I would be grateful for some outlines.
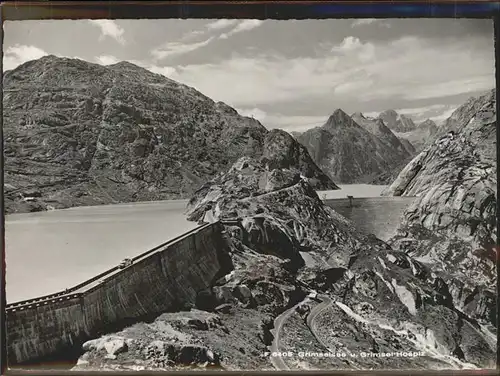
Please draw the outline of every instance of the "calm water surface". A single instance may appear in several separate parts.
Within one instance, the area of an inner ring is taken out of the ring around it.
[[[347,198],[347,194],[355,197],[356,198],[361,198],[376,197],[380,196],[383,190],[389,186],[385,185],[379,185],[357,184],[351,185],[338,185],[340,189],[339,190],[321,191],[317,191],[318,196],[322,199],[330,199]]]
[[[197,223],[186,221],[184,213],[187,200],[170,201],[85,207],[26,214],[15,214],[6,216],[6,297],[8,302],[14,302],[56,292],[75,285],[100,273],[119,263],[123,258],[132,257],[197,227]]]
[[[158,202],[125,204],[75,208],[45,212],[10,215],[6,217],[6,296],[9,303],[56,292],[75,285],[100,273],[119,263],[123,258],[132,257],[197,227],[197,223],[186,221],[184,213],[187,200],[175,200]],[[329,198],[345,198],[348,194],[357,197],[377,197],[386,186],[359,185],[340,185],[341,190],[318,193],[322,199],[324,193]]]

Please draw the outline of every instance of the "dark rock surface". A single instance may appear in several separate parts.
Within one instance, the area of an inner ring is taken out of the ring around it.
[[[410,155],[404,146],[394,134],[379,120],[365,118],[362,114],[354,114],[356,121],[339,108],[331,115],[325,125],[311,129],[298,136],[297,140],[305,146],[318,166],[324,171],[337,183],[342,183],[346,184],[371,182],[375,177],[392,170]]]
[[[496,138],[497,126],[495,102],[495,91],[468,102],[458,109],[446,123],[457,134],[440,137],[410,162],[384,194],[400,196],[418,196],[412,205],[406,210],[399,233],[390,244],[432,268],[433,272],[444,281],[449,298],[458,309],[485,324],[496,325],[496,273],[495,266],[497,258],[496,241],[496,196],[497,188],[496,165]]]
[[[48,56],[28,62],[5,74],[3,82],[4,94],[5,185],[5,204],[7,213],[36,211],[77,206],[166,199],[188,197],[195,189],[218,173],[226,170],[241,156],[260,156],[267,131],[257,120],[241,116],[232,108],[220,102],[216,103],[196,90],[127,62],[123,62],[105,67],[79,60]],[[307,162],[303,156],[303,174],[318,181],[318,189],[333,189],[334,184],[314,166],[306,166]]]

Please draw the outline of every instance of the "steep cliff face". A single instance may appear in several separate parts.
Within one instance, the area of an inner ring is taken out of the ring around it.
[[[450,131],[458,131],[468,124],[478,111],[480,111],[482,107],[484,107],[486,103],[491,102],[493,94],[495,96],[495,90],[491,90],[478,97],[472,97],[468,99],[465,103],[452,113],[452,114],[438,129],[437,135],[441,136]],[[492,111],[495,111],[494,107]]]
[[[306,131],[297,137],[298,141],[306,147],[316,164],[332,178],[336,183],[361,183],[371,181],[374,177],[391,170],[409,156],[408,152],[398,139],[382,122],[365,118],[361,115],[354,116],[362,123],[360,124],[340,109],[334,112],[323,126]]]
[[[407,210],[399,234],[391,243],[440,272],[450,284],[450,293],[456,305],[474,317],[493,323],[496,319],[496,281],[495,264],[497,256],[496,244],[496,195],[497,189],[496,166],[496,139],[497,125],[495,105],[495,92],[491,91],[459,108],[446,123],[456,134],[443,136],[427,147],[407,165],[385,194],[390,195],[418,196]]]
[[[7,212],[24,212],[76,206],[185,197],[206,181],[227,168],[240,157],[246,155],[261,155],[266,129],[256,120],[241,116],[232,108],[222,103],[216,103],[196,90],[126,62],[104,67],[79,60],[49,56],[28,62],[5,74],[3,83],[4,87],[5,188]],[[323,178],[325,189],[331,188],[331,182]]]

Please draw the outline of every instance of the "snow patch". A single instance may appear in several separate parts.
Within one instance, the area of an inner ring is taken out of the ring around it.
[[[394,293],[395,291],[394,292],[394,288],[388,281],[387,282],[381,274],[380,272],[376,271],[375,272],[375,273],[386,285],[390,291]]]
[[[416,303],[412,293],[404,286],[402,285],[398,285],[395,279],[392,279],[392,285],[396,294],[402,303],[406,306],[411,315],[416,315],[417,312],[416,307]]]
[[[409,258],[407,258],[408,261],[410,265],[411,270],[413,275],[416,276],[418,273],[418,271],[413,261]]]
[[[352,311],[349,307],[344,304],[340,302],[336,301],[336,305],[343,310],[346,314],[352,318],[357,321],[365,324],[369,324],[369,321],[365,319],[361,316]]]
[[[394,263],[396,262],[396,257],[391,254],[387,254],[386,257],[389,262]]]
[[[384,269],[387,269],[387,267],[385,263],[381,258],[377,256],[377,258]]]

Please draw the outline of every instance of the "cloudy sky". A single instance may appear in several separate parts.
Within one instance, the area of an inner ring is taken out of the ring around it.
[[[127,60],[191,86],[217,101],[223,101],[247,115],[252,115],[269,128],[279,127],[291,131],[301,131],[322,124],[337,107],[349,113],[360,111],[370,116],[387,109],[394,109],[419,121],[429,117],[438,121],[446,117],[469,97],[494,87],[494,61],[493,24],[492,20],[454,19],[396,19],[380,20],[370,19],[261,21],[257,20],[153,20],[7,21],[4,25],[4,70],[12,69],[24,62],[48,54],[79,58],[104,65]]]

